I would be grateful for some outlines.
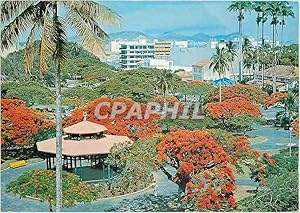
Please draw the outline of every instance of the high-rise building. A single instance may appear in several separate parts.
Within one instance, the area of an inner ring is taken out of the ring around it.
[[[137,41],[131,41],[121,42],[120,45],[120,64],[122,69],[133,69],[138,67],[139,62],[143,61],[143,59],[150,58],[154,58],[155,54],[154,53],[154,43],[148,43],[145,39],[141,39]]]

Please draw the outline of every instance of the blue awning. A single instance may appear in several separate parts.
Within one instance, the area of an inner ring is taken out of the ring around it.
[[[236,83],[235,81],[224,77],[224,78],[219,79],[212,82],[214,86],[221,86],[219,85],[224,86],[234,85]]]

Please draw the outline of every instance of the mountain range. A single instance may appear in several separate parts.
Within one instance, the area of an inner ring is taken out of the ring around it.
[[[182,33],[174,31],[168,31],[154,36],[154,35],[138,31],[120,31],[122,32],[118,32],[109,34],[109,36],[110,40],[123,39],[131,40],[135,40],[141,38],[152,40],[152,39],[167,40],[185,40],[199,42],[206,42],[212,39],[219,40],[230,40],[234,38],[239,36],[238,32],[232,33],[231,34],[219,35],[212,36],[201,32],[191,35],[186,35]]]

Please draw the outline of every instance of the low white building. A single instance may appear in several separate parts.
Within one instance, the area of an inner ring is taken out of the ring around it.
[[[148,68],[150,68],[165,69],[170,70],[173,72],[180,70],[190,72],[192,72],[192,67],[184,66],[175,66],[173,62],[173,61],[163,59],[147,58],[148,59],[144,59],[143,62],[140,63],[140,66]]]
[[[187,48],[188,46],[188,41],[174,41],[173,45],[174,43],[174,47],[175,46],[182,48]]]
[[[192,65],[192,76],[193,80],[206,80],[208,81],[215,80],[219,79],[219,75],[218,73],[213,71],[214,70],[209,68],[211,61],[209,60],[202,60]],[[227,70],[224,75],[221,76],[223,77],[230,78],[229,72]]]

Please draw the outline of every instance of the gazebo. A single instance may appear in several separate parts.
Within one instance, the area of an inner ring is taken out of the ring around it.
[[[115,175],[114,168],[110,168],[110,165],[106,164],[105,160],[110,152],[111,147],[115,144],[126,142],[131,143],[133,142],[126,136],[121,136],[105,134],[107,130],[105,126],[86,120],[86,115],[84,120],[71,126],[64,128],[63,130],[65,134],[62,139],[62,147],[63,169],[76,174],[80,176],[83,180],[88,181],[111,180]],[[56,142],[56,138],[46,140],[42,141],[36,143],[38,150],[43,158],[46,159],[46,169],[55,169]]]

